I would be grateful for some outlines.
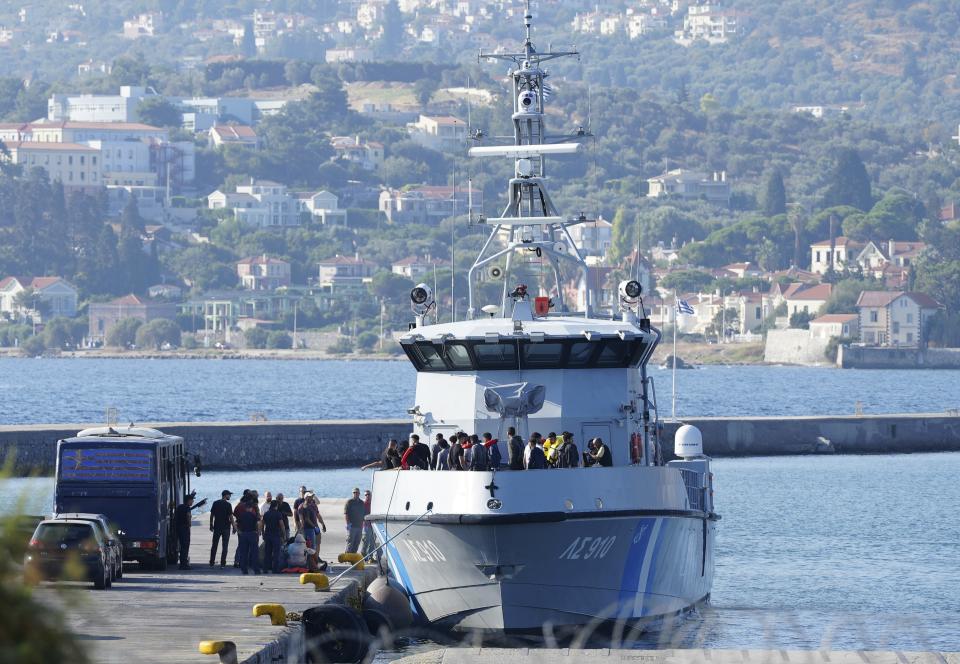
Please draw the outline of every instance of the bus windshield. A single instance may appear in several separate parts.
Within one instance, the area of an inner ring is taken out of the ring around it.
[[[136,482],[151,483],[155,479],[153,450],[147,449],[135,449],[119,447],[62,447],[59,467],[61,481],[78,481],[121,482],[125,483]]]

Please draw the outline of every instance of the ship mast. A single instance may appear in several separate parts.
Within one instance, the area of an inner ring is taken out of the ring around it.
[[[584,284],[587,285],[587,265],[567,227],[589,220],[582,214],[575,218],[564,218],[555,207],[545,187],[546,170],[545,159],[546,155],[572,154],[579,151],[580,144],[575,142],[549,143],[545,131],[544,112],[547,93],[545,82],[548,73],[541,67],[544,62],[566,56],[579,56],[578,51],[538,52],[532,42],[532,17],[530,0],[526,0],[524,17],[525,37],[522,53],[480,53],[478,57],[512,62],[513,112],[512,117],[514,132],[513,145],[472,147],[468,153],[474,157],[505,157],[514,159],[514,176],[509,180],[506,205],[499,219],[480,219],[494,228],[468,273],[469,295],[469,315],[472,319],[476,312],[473,299],[474,277],[477,270],[505,256],[506,266],[500,310],[506,317],[511,270],[515,254],[521,251],[533,252],[550,262],[556,281],[555,307],[564,312],[560,261],[570,261],[582,271]],[[584,316],[590,317],[592,307],[590,290],[588,286]],[[586,135],[581,131],[576,136]]]

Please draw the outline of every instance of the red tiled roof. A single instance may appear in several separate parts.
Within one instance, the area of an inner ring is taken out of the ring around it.
[[[238,141],[248,139],[257,139],[257,134],[251,127],[244,125],[228,124],[230,125],[215,125],[212,129],[222,140],[233,141]]]
[[[81,144],[62,142],[23,141],[12,147],[17,150],[46,151],[50,151],[65,150],[77,152],[99,152],[99,149]]]
[[[22,285],[22,281],[16,277],[12,276],[8,276],[0,280],[0,289],[5,288],[13,282],[16,281]]]
[[[860,295],[857,301],[857,307],[887,307],[895,300],[902,296],[906,296],[910,298],[919,306],[923,308],[939,308],[941,305],[934,299],[924,293],[914,292],[886,291],[863,291]]]
[[[277,258],[262,256],[257,256],[243,259],[237,262],[238,265],[247,264],[251,265],[256,264],[288,264],[287,262]]]
[[[336,255],[335,257],[328,259],[319,261],[319,265],[323,266],[326,265],[359,265],[361,264],[374,265],[374,263],[359,258]]]
[[[827,324],[828,323],[845,323],[859,318],[857,314],[825,314],[809,322],[812,324],[817,323]]]
[[[28,286],[34,289],[40,289],[48,287],[59,282],[64,281],[59,277],[54,276],[52,277],[35,277]]]
[[[813,301],[826,300],[830,297],[832,290],[832,284],[819,284],[815,285],[801,284],[791,284],[783,294],[784,299],[789,300],[809,300]]]
[[[114,305],[141,305],[145,302],[133,293],[117,298],[109,302],[109,304]]]

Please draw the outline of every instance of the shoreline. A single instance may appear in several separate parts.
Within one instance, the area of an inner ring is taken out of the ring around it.
[[[157,351],[128,351],[108,349],[51,352],[40,356],[47,359],[108,359],[141,360],[296,360],[323,361],[408,361],[405,354],[355,353],[336,355],[321,350],[305,349],[238,349],[222,350],[208,349]],[[742,366],[805,366],[763,362],[763,344],[712,344],[677,342],[677,354],[692,367],[715,365]],[[662,342],[655,351],[649,363],[649,367],[660,366],[673,351],[672,344]],[[14,348],[2,348],[0,352],[0,360],[7,358],[20,358],[29,359]]]

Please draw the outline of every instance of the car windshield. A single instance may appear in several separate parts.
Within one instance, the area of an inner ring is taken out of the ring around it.
[[[35,539],[45,544],[57,544],[64,543],[69,544],[76,543],[95,537],[94,531],[92,525],[71,523],[65,523],[63,524],[43,524],[36,530]]]

